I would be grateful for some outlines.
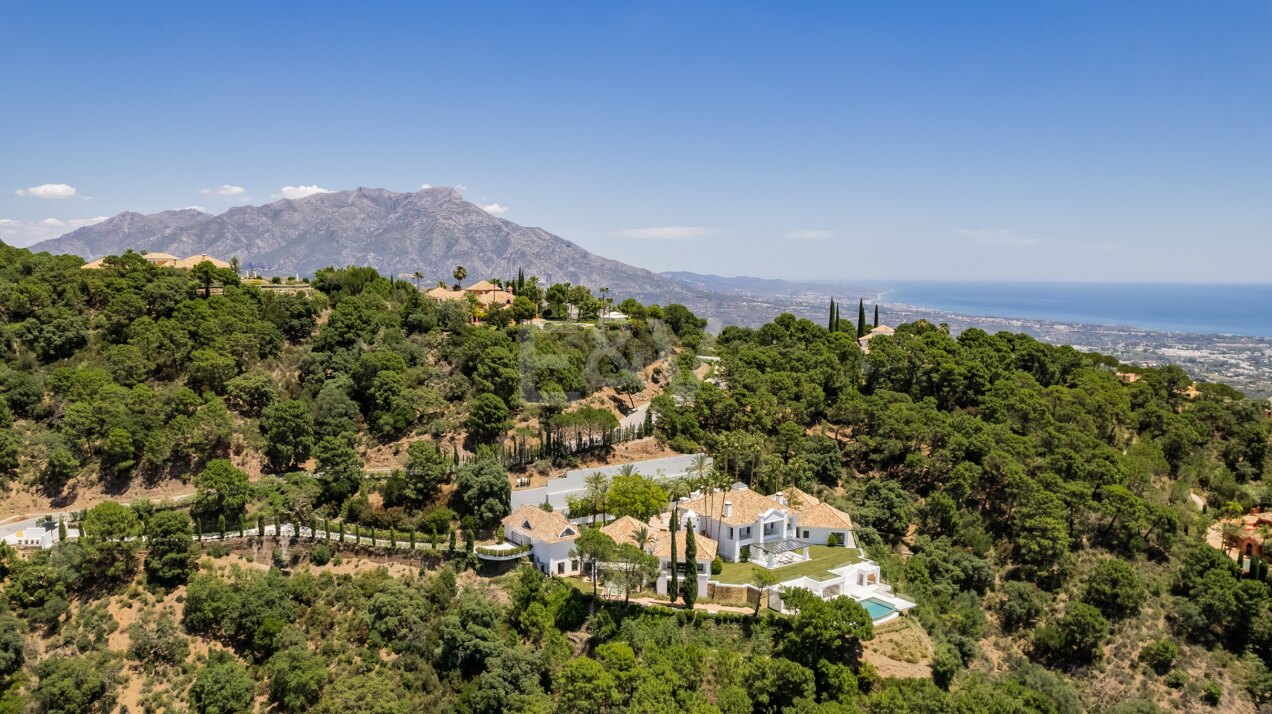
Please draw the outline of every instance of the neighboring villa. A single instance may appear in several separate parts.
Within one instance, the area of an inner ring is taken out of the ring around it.
[[[181,258],[165,252],[147,252],[139,254],[143,259],[157,267],[162,267],[182,269],[191,269],[202,262],[209,262],[218,268],[227,269],[233,266],[229,263],[206,254],[199,254]],[[100,269],[104,267],[104,258],[99,258],[81,266],[82,269]]]
[[[57,522],[49,520],[40,525],[24,528],[3,537],[3,542],[9,546],[19,548],[29,548],[50,549],[59,542],[59,531]],[[79,530],[75,527],[67,526],[67,539],[74,539],[79,537]]]
[[[868,560],[856,545],[850,516],[798,488],[789,488],[767,497],[738,482],[729,490],[682,499],[675,509],[681,528],[675,533],[675,554],[683,562],[685,528],[694,528],[697,551],[695,566],[699,593],[707,593],[715,557],[735,562],[746,562],[775,571],[780,579],[783,567],[809,562],[812,546],[835,546],[856,550],[863,559],[823,571],[821,579],[800,575],[783,581],[769,591],[767,606],[786,613],[781,592],[787,588],[803,588],[824,599],[847,595],[863,605],[877,624],[891,620],[915,606],[914,602],[896,595],[882,580],[879,566]],[[484,560],[507,561],[528,555],[540,571],[559,576],[583,575],[580,560],[573,555],[574,543],[582,528],[557,510],[545,510],[535,503],[522,501],[503,522],[506,543],[477,548],[477,556]],[[633,543],[660,560],[659,576],[655,585],[657,593],[667,595],[671,569],[672,539],[669,511],[652,517],[647,524],[625,515],[600,529],[619,543]]]
[[[558,512],[546,511],[535,505],[522,505],[502,520],[506,541],[515,547],[502,549],[509,551],[505,556],[499,547],[478,552],[478,557],[490,560],[506,560],[524,554],[524,549],[515,546],[529,546],[532,559],[538,569],[549,575],[576,575],[580,573],[579,559],[571,555],[575,540],[579,534],[579,528]]]
[[[1232,528],[1225,528],[1223,540],[1225,547],[1234,548],[1239,562],[1245,567],[1249,567],[1249,562],[1254,558],[1261,558],[1272,564],[1272,548],[1267,547],[1272,536],[1272,512],[1264,512],[1256,506],[1246,515],[1222,521],[1221,523]]]
[[[859,346],[864,352],[869,353],[869,340],[879,336],[891,336],[895,333],[894,329],[885,325],[880,325],[872,328],[870,332],[858,339]]]
[[[771,496],[764,496],[740,483],[735,483],[729,491],[707,494],[679,504],[678,508],[700,515],[701,531],[719,542],[721,558],[735,562],[749,560],[770,568],[807,560],[809,545],[833,544],[856,548],[852,532],[853,526],[849,516],[797,488],[790,488]]]
[[[486,280],[483,280],[473,285],[459,290],[455,290],[442,286],[435,287],[427,291],[426,295],[439,301],[450,300],[467,300],[469,294],[474,296],[478,304],[486,308],[496,305],[504,307],[511,305],[515,297],[512,293],[501,288]]]

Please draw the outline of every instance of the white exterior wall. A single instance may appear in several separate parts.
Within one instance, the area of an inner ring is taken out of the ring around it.
[[[580,573],[580,564],[578,558],[570,558],[570,553],[574,546],[573,540],[554,543],[544,543],[540,541],[534,541],[532,547],[533,560],[540,569],[550,575],[576,575]]]
[[[708,526],[706,534],[719,542],[719,554],[722,559],[737,562],[741,560],[741,551],[744,546],[796,537],[797,529],[796,515],[774,510],[760,516],[754,523],[738,526],[720,522],[713,518],[703,517],[704,523]],[[766,522],[773,524],[771,533],[764,534],[764,526]]]
[[[659,576],[656,583],[656,592],[663,595],[668,594],[669,588],[670,572],[669,559],[660,557],[660,565]],[[710,567],[711,561],[697,560],[698,570],[697,576],[698,584],[698,592],[701,596],[705,596],[707,584],[711,577]]]
[[[798,527],[796,531],[799,539],[815,545],[825,545],[832,533],[838,536],[840,545],[851,548],[856,548],[856,542],[852,530],[845,528],[812,528]]]

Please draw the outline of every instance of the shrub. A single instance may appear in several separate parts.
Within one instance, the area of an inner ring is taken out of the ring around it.
[[[1216,706],[1220,703],[1223,694],[1223,690],[1221,686],[1213,681],[1209,681],[1203,686],[1201,697],[1203,701],[1212,706]]]
[[[318,543],[309,551],[309,559],[311,563],[318,566],[322,566],[327,564],[331,561],[333,553],[331,547],[325,543]]]
[[[830,547],[837,547],[841,545],[838,535],[833,533],[828,536],[826,545]]]
[[[214,558],[221,558],[226,557],[230,554],[230,550],[229,546],[222,544],[215,544],[208,547],[208,554]]]
[[[711,564],[711,575],[718,575],[722,573],[723,567],[723,560],[718,556],[714,558]]]
[[[1163,675],[1167,673],[1178,658],[1180,653],[1178,648],[1173,641],[1168,638],[1163,638],[1144,646],[1140,653],[1139,658],[1159,675]]]
[[[1179,670],[1174,670],[1165,676],[1163,682],[1169,687],[1176,689],[1180,689],[1187,685],[1189,678],[1186,672]]]

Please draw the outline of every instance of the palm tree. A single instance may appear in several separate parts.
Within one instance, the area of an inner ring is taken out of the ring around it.
[[[693,474],[695,486],[702,489],[706,495],[708,507],[708,513],[713,512],[711,506],[713,499],[713,493],[709,479],[707,478],[710,464],[708,457],[704,454],[700,453],[694,455],[691,461],[689,469],[689,473]]]
[[[596,514],[601,510],[604,498],[608,487],[609,479],[604,473],[598,471],[588,474],[585,478],[585,493],[592,506],[592,525],[596,525]]]
[[[642,551],[645,550],[652,537],[648,527],[642,525],[641,527],[637,529],[633,535],[633,539],[635,543]]]
[[[638,469],[632,464],[623,464],[620,468],[617,475],[627,477],[639,475]]]
[[[467,277],[468,273],[464,266],[460,265],[454,269],[452,274],[454,278],[457,282],[462,281]]]
[[[417,292],[420,288],[420,281],[423,276],[422,272],[418,271],[413,272],[413,276],[416,282]]]
[[[718,539],[719,535],[719,524],[723,518],[724,505],[731,480],[726,472],[712,468],[707,477],[714,487],[718,487],[721,491],[720,502],[720,511],[716,519],[717,527],[716,533],[713,537]]]

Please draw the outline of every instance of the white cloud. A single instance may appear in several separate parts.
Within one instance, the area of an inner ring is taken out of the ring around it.
[[[702,238],[718,234],[720,230],[715,228],[692,226],[664,226],[660,227],[634,228],[619,231],[615,234],[619,237],[646,240],[682,240]]]
[[[481,206],[482,209],[487,212],[497,216],[502,215],[508,212],[508,208],[497,203],[486,204]]]
[[[77,196],[77,188],[60,182],[59,184],[46,184],[24,189],[20,189],[15,192],[17,196],[26,196],[47,199],[63,199]]]
[[[420,185],[420,190],[425,190],[429,189],[433,187],[432,185],[427,183],[424,183]]]
[[[466,191],[468,187],[464,185],[460,184],[454,185],[454,189],[460,192]]]
[[[331,193],[332,191],[316,185],[289,186],[281,187],[280,193],[283,198],[295,200],[305,198],[316,194]]]
[[[988,246],[998,245],[1009,246],[1033,246],[1039,243],[1039,239],[1020,236],[1009,230],[997,229],[960,229],[956,231],[958,235],[972,240],[980,244]]]
[[[20,247],[25,247],[44,240],[58,237],[72,230],[97,223],[107,219],[106,215],[97,217],[63,220],[52,217],[33,222],[27,222],[10,219],[0,219],[0,238],[7,243]]]
[[[823,230],[796,230],[785,233],[783,237],[790,239],[801,240],[822,240],[830,238],[833,234],[829,231]]]
[[[196,205],[190,205],[177,210],[196,210],[200,212],[206,213],[208,212],[206,208],[202,206]]]
[[[214,189],[201,189],[200,193],[206,195],[213,195],[229,197],[240,196],[244,194],[246,190],[244,187],[226,184],[218,188]]]

